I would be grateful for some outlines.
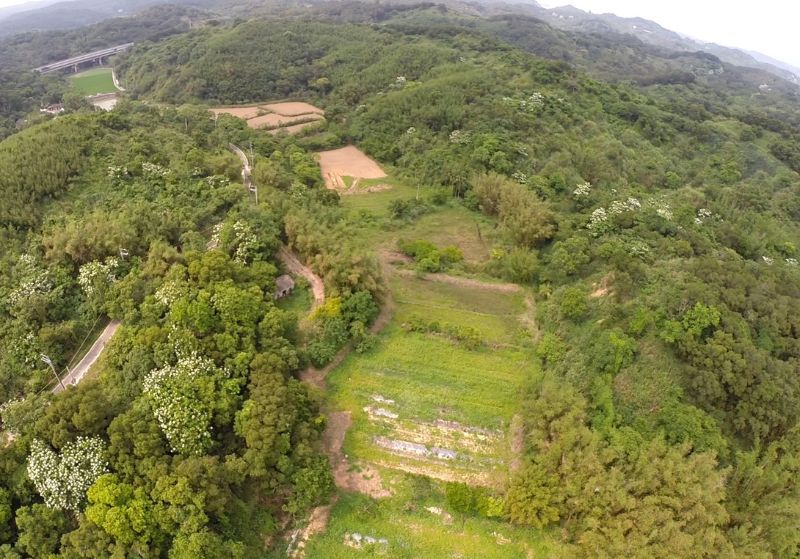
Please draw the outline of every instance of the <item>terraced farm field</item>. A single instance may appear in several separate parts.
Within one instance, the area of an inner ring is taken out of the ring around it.
[[[218,107],[211,109],[215,115],[226,114],[245,120],[250,128],[265,129],[271,133],[276,134],[283,131],[292,134],[312,126],[324,120],[324,111],[308,103],[302,102],[279,102],[277,103],[264,103],[247,106]]]
[[[519,402],[519,394],[526,377],[533,373],[527,340],[531,337],[521,319],[528,312],[522,290],[509,292],[482,286],[453,285],[395,273],[390,281],[395,307],[394,319],[381,336],[379,346],[368,354],[351,356],[329,376],[332,408],[352,411],[353,423],[345,442],[345,452],[359,460],[390,469],[419,474],[446,481],[462,481],[477,485],[500,487],[507,471],[510,448],[508,429]],[[421,317],[441,325],[474,330],[484,342],[480,348],[470,349],[443,335],[408,331],[405,324]]]

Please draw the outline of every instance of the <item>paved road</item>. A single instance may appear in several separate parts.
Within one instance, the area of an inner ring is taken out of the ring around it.
[[[62,378],[63,384],[67,386],[78,384],[91,367],[99,357],[108,341],[114,336],[121,323],[117,320],[112,320],[106,327],[83,358],[66,376]],[[58,393],[63,390],[60,383],[56,385],[51,392]]]
[[[95,51],[70,58],[53,62],[33,69],[35,72],[46,73],[68,68],[86,62],[98,60],[102,61],[102,59],[124,51],[132,47],[135,44],[131,42]]]
[[[244,151],[234,144],[230,143],[229,147],[239,158],[242,164],[242,172],[243,182],[246,189],[250,191],[252,185],[251,174],[251,167],[247,156]]]

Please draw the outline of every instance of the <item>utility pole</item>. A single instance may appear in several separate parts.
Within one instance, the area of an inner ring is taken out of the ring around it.
[[[66,388],[63,382],[56,371],[54,365],[52,361],[48,356],[43,353],[40,354],[40,359],[50,367],[54,375],[58,381],[64,391]]]

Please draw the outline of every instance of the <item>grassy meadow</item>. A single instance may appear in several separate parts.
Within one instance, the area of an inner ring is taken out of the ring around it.
[[[83,95],[93,95],[101,93],[112,93],[117,91],[113,81],[111,68],[94,68],[70,76],[70,80],[72,89]]]
[[[533,313],[531,295],[523,289],[514,290],[471,279],[461,283],[433,281],[413,272],[413,265],[396,262],[384,270],[392,306],[392,319],[378,336],[375,347],[363,354],[353,353],[327,375],[326,408],[331,411],[351,411],[353,422],[345,437],[343,450],[356,471],[362,463],[376,467],[392,497],[376,500],[359,494],[341,493],[326,530],[309,541],[307,558],[370,557],[419,557],[506,558],[547,556],[548,547],[535,539],[542,534],[517,529],[501,521],[477,517],[450,519],[444,496],[444,481],[459,481],[500,491],[505,483],[512,454],[509,433],[526,381],[537,372],[529,323]],[[428,211],[410,220],[391,219],[391,202],[398,200],[413,201],[418,191],[389,173],[388,178],[359,180],[357,193],[342,195],[341,202],[358,224],[359,242],[375,253],[396,250],[399,240],[427,239],[439,246],[458,246],[465,261],[448,273],[480,278],[480,267],[490,259],[496,232],[493,222],[456,204],[428,205]],[[445,334],[409,331],[408,323],[420,319],[443,327],[470,330],[483,341],[475,349]],[[389,543],[353,548],[346,535],[354,533],[387,539]],[[422,199],[429,199],[431,193],[422,188]]]
[[[354,557],[379,557],[389,559],[450,558],[473,559],[509,559],[557,557],[561,548],[546,535],[524,528],[517,528],[501,521],[473,517],[465,518],[455,516],[451,519],[446,516],[446,506],[441,484],[422,477],[399,474],[389,480],[396,494],[386,499],[376,500],[357,494],[343,494],[333,508],[330,522],[325,532],[309,541],[305,555],[307,559],[350,559]],[[387,544],[376,544],[356,549],[345,543],[350,535],[355,533],[387,540]]]

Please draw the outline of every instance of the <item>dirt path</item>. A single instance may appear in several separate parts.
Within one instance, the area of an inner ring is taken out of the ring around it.
[[[442,273],[426,273],[419,276],[417,272],[413,270],[403,269],[397,269],[393,272],[405,276],[416,276],[427,281],[452,284],[458,286],[488,290],[509,293],[521,292],[523,288],[517,284],[497,282],[488,282],[476,279],[450,275]]]
[[[525,429],[523,419],[521,414],[517,413],[512,418],[509,430],[509,442],[511,457],[509,465],[509,469],[511,473],[517,472],[522,466],[522,455],[524,448]]]
[[[326,389],[325,380],[327,374],[340,365],[353,349],[352,344],[347,343],[326,366],[320,369],[310,366],[299,373],[300,380],[322,391]],[[377,334],[387,326],[393,316],[394,306],[391,291],[387,288],[378,315],[369,328],[369,333],[373,335]],[[392,253],[381,250],[378,254],[383,277],[387,278],[392,273],[391,258]]]
[[[121,85],[115,72],[113,68],[112,71],[112,80],[114,85],[118,90],[123,92],[126,91]]]
[[[62,380],[64,386],[76,385],[82,380],[84,376],[99,357],[108,341],[112,338],[121,324],[119,320],[112,320],[106,327],[82,359]],[[52,391],[54,393],[60,393],[63,389],[61,384],[56,384]]]
[[[338,499],[335,495],[330,504],[319,506],[312,510],[308,520],[308,524],[302,529],[295,530],[291,536],[289,546],[287,550],[287,555],[292,558],[300,558],[305,556],[305,545],[309,538],[316,534],[324,532],[330,517],[331,511],[333,506]]]
[[[343,442],[347,431],[352,423],[351,411],[341,411],[328,414],[326,427],[323,437],[323,449],[331,461],[335,483],[337,487],[346,491],[358,492],[374,498],[379,498],[389,496],[390,492],[383,488],[379,473],[371,466],[362,464],[352,467],[347,457],[342,451]]]
[[[299,260],[296,255],[285,246],[281,246],[278,252],[278,257],[290,273],[301,276],[307,279],[311,287],[314,301],[313,307],[316,307],[324,303],[325,297],[325,293],[324,284],[321,278]]]

